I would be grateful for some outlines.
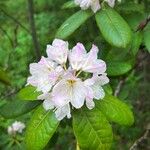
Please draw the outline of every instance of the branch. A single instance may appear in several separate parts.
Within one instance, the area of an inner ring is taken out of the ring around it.
[[[1,26],[0,28],[1,30],[6,36],[10,42],[11,46],[14,47],[13,41],[9,35],[6,30],[4,30]]]
[[[14,30],[14,47],[17,47],[18,43],[17,35],[18,31],[18,24],[17,24]]]
[[[31,32],[25,27],[25,26],[20,23],[17,19],[10,15],[2,9],[0,8],[1,11],[8,17],[21,27],[29,33]]]
[[[35,25],[34,16],[34,11],[33,0],[28,0],[28,5],[29,17],[29,21],[31,32],[32,37],[33,41],[33,43],[36,55],[37,59],[38,60],[39,60],[41,55],[40,54],[40,45],[38,41],[37,36]]]
[[[148,24],[150,21],[150,16],[145,19],[145,20],[140,23],[136,30],[136,33],[138,31],[142,31]]]
[[[149,129],[147,129],[144,134],[144,135],[134,142],[134,143],[130,148],[129,150],[136,150],[137,147],[144,141],[148,139],[150,131]]]
[[[128,78],[123,78],[125,79],[121,79],[118,84],[114,93],[114,96],[118,97],[116,96],[118,96],[120,92],[122,87],[123,87],[124,84],[127,79]]]

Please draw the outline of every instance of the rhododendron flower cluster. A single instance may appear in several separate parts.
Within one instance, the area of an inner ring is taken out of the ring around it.
[[[89,109],[93,109],[95,105],[93,100],[95,99],[99,100],[104,98],[105,93],[102,87],[103,85],[109,82],[106,72],[105,74],[106,68],[106,63],[102,60],[97,58],[98,49],[94,44],[88,54],[83,44],[79,43],[70,50],[69,50],[68,46],[68,42],[59,39],[55,39],[51,45],[47,45],[47,49],[46,51],[48,56],[47,58],[43,57],[41,59],[38,63],[34,63],[30,64],[30,70],[31,76],[28,78],[27,83],[33,86],[37,87],[37,91],[41,91],[43,93],[37,99],[44,100],[43,105],[46,110],[52,109],[55,113],[57,119],[60,120],[67,116],[69,119],[71,116],[71,108],[75,108],[77,109],[81,108],[84,104],[84,102]]]
[[[74,3],[78,5],[84,10],[85,10],[89,8],[90,6],[94,13],[96,13],[101,7],[100,0],[73,0],[76,2]],[[115,0],[105,0],[103,1],[107,2],[110,7],[114,7],[115,3]],[[121,2],[121,0],[117,0],[120,2]]]
[[[25,128],[25,124],[19,121],[15,121],[11,126],[9,126],[7,130],[9,135],[15,135],[18,131],[18,133],[22,133],[23,129]]]

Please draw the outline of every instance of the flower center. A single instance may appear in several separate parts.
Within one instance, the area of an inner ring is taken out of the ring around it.
[[[70,86],[74,86],[72,85],[77,81],[73,80],[67,80],[67,81]]]

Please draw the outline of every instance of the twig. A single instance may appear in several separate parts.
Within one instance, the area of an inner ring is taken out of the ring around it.
[[[148,17],[143,21],[140,23],[136,30],[136,32],[141,31],[147,26],[150,21],[150,16]]]
[[[17,19],[10,15],[1,8],[0,9],[7,17],[8,17],[21,27],[29,33],[31,32],[25,27],[25,26],[20,23]]]
[[[36,31],[34,17],[34,7],[33,0],[28,0],[28,5],[29,19],[30,26],[32,38],[33,39],[33,43],[36,55],[37,59],[38,60],[39,60],[41,55],[40,54],[40,44],[39,44]]]
[[[114,93],[114,96],[118,97],[116,96],[118,96],[120,92],[122,87],[123,87],[124,84],[127,79],[128,78],[123,78],[125,79],[121,79],[118,84]]]
[[[12,96],[16,95],[19,91],[20,90],[12,89],[10,92],[5,95],[1,97],[1,100],[4,100],[11,96]]]
[[[139,138],[139,139],[135,141],[133,145],[131,146],[129,150],[136,150],[136,149],[144,140],[148,139],[150,130],[148,129],[147,129],[143,136]]]
[[[17,47],[18,43],[17,35],[18,31],[18,26],[19,28],[18,24],[17,24],[14,30],[14,47]]]
[[[6,36],[10,42],[11,46],[14,47],[13,41],[9,35],[6,30],[4,30],[1,26],[0,28],[1,30]]]

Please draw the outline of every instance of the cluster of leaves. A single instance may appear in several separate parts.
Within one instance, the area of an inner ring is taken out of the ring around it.
[[[122,0],[122,4],[117,4],[114,9],[104,5],[102,9],[94,15],[90,10],[85,11],[81,10],[71,1],[64,3],[66,1],[58,1],[52,2],[52,0],[44,2],[41,0],[35,0],[35,8],[36,12],[35,17],[38,36],[41,44],[41,51],[44,51],[46,44],[56,37],[63,39],[69,39],[70,43],[74,44],[74,42],[80,41],[86,44],[88,49],[92,43],[86,41],[92,41],[101,48],[100,57],[107,62],[107,73],[111,80],[110,85],[105,86],[106,97],[101,101],[96,101],[96,107],[92,111],[85,108],[71,112],[73,116],[72,125],[75,136],[79,146],[81,149],[106,150],[110,149],[113,141],[112,124],[116,123],[120,125],[128,126],[132,125],[134,121],[133,114],[129,105],[128,105],[121,99],[128,99],[130,84],[127,88],[125,93],[120,93],[119,98],[113,97],[114,89],[118,83],[118,79],[132,76],[134,70],[137,63],[136,61],[139,50],[150,51],[150,26],[148,23],[149,16],[148,15],[149,11],[148,0],[137,2],[129,0]],[[35,92],[35,87],[28,86],[22,89],[13,99],[11,102],[4,101],[0,109],[0,114],[3,118],[10,119],[19,117],[29,112],[33,113],[31,120],[28,125],[25,137],[25,145],[28,149],[39,150],[44,148],[48,144],[49,140],[56,136],[56,132],[61,123],[57,121],[52,111],[45,111],[40,101],[35,101],[40,93]],[[1,87],[2,91],[7,90],[9,93],[12,89],[20,89],[25,83],[26,77],[28,74],[27,70],[29,62],[32,62],[34,53],[31,49],[33,48],[31,41],[31,35],[24,29],[18,29],[17,38],[17,45],[14,45],[15,39],[11,45],[11,39],[7,40],[15,33],[16,26],[8,29],[6,35],[3,31],[4,38],[2,39],[3,45],[0,49],[0,51],[7,50],[5,54],[1,56],[0,61],[4,69],[0,69],[0,81],[9,85],[12,84],[11,87]],[[8,0],[7,2],[3,2],[3,10],[11,10],[11,13],[15,13],[15,8],[27,4],[18,0],[15,4]],[[16,16],[20,18],[20,20],[25,20],[25,15],[27,10],[20,8],[20,15]],[[2,29],[6,26],[5,21],[6,13],[1,13],[3,14],[0,19]],[[7,73],[3,70],[12,70],[9,76],[13,77],[11,83]],[[6,22],[8,25],[14,21],[11,20]],[[10,49],[16,53],[14,57]],[[29,24],[25,21],[24,21],[27,28]],[[69,13],[73,13],[74,14],[70,17]],[[3,61],[3,57],[8,58]],[[57,6],[59,2],[60,7]],[[12,61],[11,65],[8,64]]]

